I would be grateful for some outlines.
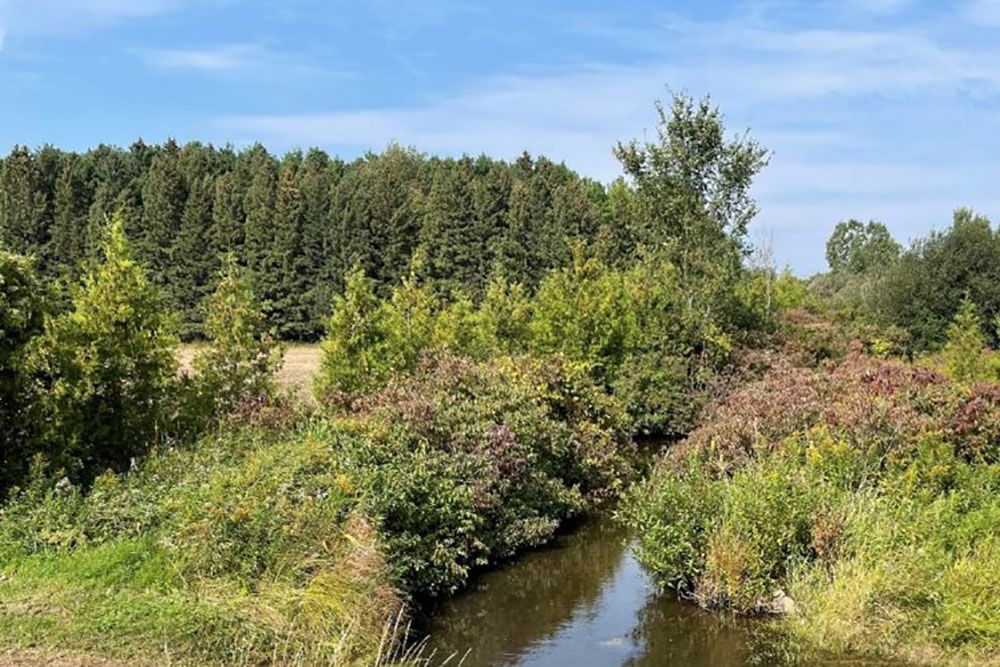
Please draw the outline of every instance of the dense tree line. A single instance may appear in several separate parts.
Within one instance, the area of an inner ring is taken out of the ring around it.
[[[342,292],[348,272],[358,267],[374,280],[381,295],[407,275],[432,280],[443,294],[458,291],[477,300],[493,274],[533,288],[549,268],[567,265],[574,244],[583,242],[614,264],[631,255],[638,240],[634,190],[620,181],[609,189],[545,158],[523,155],[512,163],[482,157],[439,160],[396,145],[347,163],[316,149],[277,157],[257,144],[242,150],[195,143],[181,145],[171,140],[159,146],[136,142],[128,150],[103,145],[83,153],[66,152],[47,145],[36,150],[16,146],[0,163],[0,245],[11,252],[34,257],[40,279],[71,285],[97,253],[106,220],[119,213],[138,260],[147,267],[152,284],[163,291],[167,306],[180,314],[182,338],[204,336],[205,314],[201,304],[212,289],[222,254],[230,253],[249,270],[264,307],[267,324],[285,339],[318,339],[334,293]]]

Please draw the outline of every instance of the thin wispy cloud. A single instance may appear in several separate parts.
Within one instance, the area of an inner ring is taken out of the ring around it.
[[[137,52],[142,60],[151,67],[162,70],[198,72],[207,74],[241,76],[262,79],[281,79],[288,83],[300,82],[305,79],[343,79],[353,77],[353,72],[343,68],[322,65],[302,55],[273,50],[259,44],[223,44],[199,48],[170,48],[141,50]]]
[[[219,46],[203,49],[164,49],[148,51],[143,53],[144,60],[149,64],[157,67],[169,69],[189,69],[214,71],[223,70],[231,70],[250,66],[251,62],[259,57],[259,48],[254,45],[237,44]]]
[[[156,16],[182,7],[182,0],[0,0],[0,32],[9,35],[43,35],[78,32],[98,27],[112,25],[125,20]]]

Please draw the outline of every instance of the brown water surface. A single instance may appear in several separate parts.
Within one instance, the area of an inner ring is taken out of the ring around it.
[[[632,554],[624,530],[604,518],[560,538],[552,547],[529,553],[511,563],[480,575],[470,590],[439,603],[432,611],[424,628],[428,636],[425,655],[432,654],[431,664],[462,665],[466,667],[517,665],[556,667],[580,667],[676,665],[725,667],[760,662],[760,656],[751,662],[751,622],[721,618],[667,594],[658,594]]]

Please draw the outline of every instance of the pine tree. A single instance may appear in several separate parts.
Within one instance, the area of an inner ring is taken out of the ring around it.
[[[604,204],[602,219],[595,238],[596,252],[607,264],[623,268],[635,261],[636,234],[635,227],[641,215],[634,193],[623,178],[618,178],[609,186]]]
[[[483,254],[480,258],[479,276],[484,282],[487,275],[494,269],[502,240],[506,233],[507,226],[508,206],[513,180],[510,167],[504,163],[492,162],[482,157],[477,165],[478,176],[472,184],[473,202],[478,229],[477,237],[484,240]]]
[[[307,311],[306,316],[307,326],[303,332],[303,337],[315,339],[321,335],[325,320],[328,316],[332,297],[340,281],[336,273],[335,228],[332,219],[333,190],[341,175],[343,163],[339,161],[331,161],[323,151],[310,150],[296,176],[296,185],[302,196],[302,250],[306,272],[303,280],[306,292],[300,296]]]
[[[423,176],[419,167],[419,155],[393,144],[380,155],[368,155],[353,165],[350,173],[339,183],[335,197],[339,210],[333,211],[338,224],[336,236],[340,267],[345,274],[354,266],[361,266],[383,294],[388,294],[390,286],[409,273],[411,259],[420,236],[420,219],[414,203],[423,188]]]
[[[7,248],[16,253],[40,257],[46,253],[49,233],[45,223],[46,203],[40,175],[34,156],[25,146],[15,146],[11,153],[3,161],[0,171],[0,238]]]
[[[245,264],[243,208],[243,195],[238,189],[235,174],[228,172],[220,175],[214,182],[215,191],[212,212],[212,224],[209,236],[209,246],[215,255],[232,253],[238,261]]]
[[[212,207],[214,196],[213,177],[207,174],[190,183],[179,229],[173,240],[171,255],[174,259],[168,274],[168,281],[175,295],[175,305],[181,318],[179,334],[186,339],[203,335],[203,316],[201,306],[210,289],[210,280],[218,265],[217,256],[210,252],[209,236],[212,217]]]
[[[544,214],[544,208],[539,191],[523,180],[517,180],[512,187],[508,208],[506,232],[499,245],[496,261],[496,271],[510,282],[519,283],[528,287],[536,287],[544,271],[543,244],[542,240],[543,230],[541,224]]]
[[[246,262],[252,273],[253,279],[266,312],[270,308],[267,282],[273,279],[268,273],[276,268],[269,265],[271,256],[270,246],[273,241],[273,229],[275,210],[276,182],[276,167],[272,158],[261,146],[256,145],[241,155],[241,161],[245,164],[247,185],[243,201],[243,209],[245,217],[244,230],[244,245]]]
[[[29,377],[25,367],[26,350],[31,341],[42,332],[45,305],[43,290],[34,270],[33,262],[27,258],[0,251],[0,435],[0,495],[24,476],[31,457],[30,443],[36,423],[27,416],[31,400]]]
[[[60,173],[56,187],[52,236],[52,257],[60,266],[60,273],[70,280],[77,280],[87,253],[87,225],[88,213],[91,203],[88,194],[87,175],[82,164],[82,160],[74,155],[70,155]]]
[[[321,345],[322,353],[321,367],[315,382],[315,394],[322,399],[348,398],[378,386],[385,380],[391,369],[387,356],[383,318],[384,311],[375,290],[375,284],[358,266],[347,275],[345,293],[335,297],[331,315],[327,327],[327,336]]]
[[[269,325],[273,327],[283,339],[300,340],[307,338],[312,331],[307,300],[309,288],[309,273],[308,258],[302,248],[303,202],[302,194],[296,184],[297,162],[285,163],[282,171],[278,188],[271,243],[267,249],[258,284],[264,299]]]

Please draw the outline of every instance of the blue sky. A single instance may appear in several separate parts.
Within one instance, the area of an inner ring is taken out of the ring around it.
[[[641,136],[653,123],[652,101],[672,90],[714,97],[732,130],[747,130],[774,153],[755,190],[761,208],[754,234],[772,237],[777,259],[803,274],[824,268],[823,243],[835,222],[849,217],[882,219],[902,241],[948,224],[953,208],[966,204],[991,217],[1000,216],[1000,0],[920,3],[910,0],[770,1],[747,3],[701,1],[643,2],[430,0],[355,2],[297,0],[0,0],[0,150],[21,144],[83,149],[102,142],[127,145],[137,137],[156,142],[171,137],[242,145],[258,139],[274,151],[317,145],[348,158],[396,140],[436,154],[485,153],[509,158],[525,150],[563,160],[577,170],[605,181],[619,174],[610,150],[616,140]]]

